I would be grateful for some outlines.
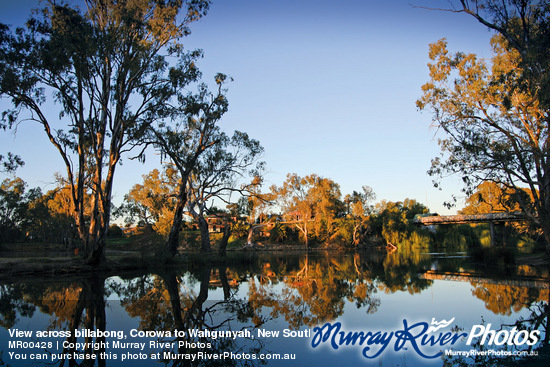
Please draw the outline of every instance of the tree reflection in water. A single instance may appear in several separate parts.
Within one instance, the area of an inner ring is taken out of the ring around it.
[[[435,259],[431,255],[411,253],[375,254],[356,253],[352,255],[316,253],[293,256],[259,255],[243,260],[215,266],[209,264],[182,269],[162,269],[149,274],[133,274],[107,278],[96,275],[58,282],[20,279],[17,283],[0,284],[0,325],[6,329],[17,327],[18,323],[38,312],[50,315],[48,330],[73,330],[77,329],[106,330],[108,323],[106,319],[107,298],[118,298],[121,308],[116,310],[138,320],[137,328],[141,330],[253,330],[264,327],[274,320],[284,320],[283,327],[293,329],[309,328],[344,317],[345,308],[352,306],[368,314],[383,314],[384,298],[398,292],[420,294],[434,282],[422,276],[426,271],[435,268],[442,271],[457,272],[462,270],[475,271],[461,259]],[[541,342],[533,348],[548,344],[548,287],[523,287],[499,280],[486,283],[470,281],[473,296],[484,301],[486,309],[496,315],[514,315],[523,309],[524,318],[500,327],[541,331]],[[181,354],[198,352],[221,353],[228,351],[254,354],[270,352],[261,338],[212,338],[192,336],[187,332],[182,336],[158,340],[165,342],[176,342],[177,348],[164,350]],[[222,365],[249,365],[260,361],[228,359],[215,361],[165,360],[160,361],[166,364],[180,366],[218,363]],[[462,358],[445,358],[445,364],[452,365],[478,361]],[[525,276],[541,276],[531,268],[523,267],[517,273]],[[56,361],[58,365],[75,366],[80,361],[68,360]],[[87,348],[84,352],[98,356],[106,350]],[[105,338],[80,338],[79,342],[102,342]],[[212,348],[199,348],[192,343],[209,343]],[[111,362],[98,359],[97,366],[107,366]],[[74,332],[68,341],[77,342]],[[476,344],[475,349],[482,350],[485,346]],[[50,349],[49,353],[61,353]]]
[[[158,272],[158,274],[142,277],[137,281],[133,280],[126,286],[118,287],[117,292],[121,298],[121,303],[125,308],[129,315],[140,319],[139,326],[140,330],[186,330],[185,336],[178,336],[171,340],[161,340],[165,342],[174,342],[177,346],[177,354],[195,353],[201,351],[212,353],[222,353],[226,351],[231,351],[235,353],[245,352],[254,354],[259,353],[263,346],[261,340],[249,338],[244,344],[241,339],[221,338],[214,339],[203,336],[192,336],[186,331],[192,329],[203,331],[232,330],[246,328],[245,324],[250,315],[246,301],[235,298],[231,291],[227,276],[227,270],[224,266],[217,269],[218,279],[224,295],[223,300],[212,300],[208,302],[210,284],[217,283],[213,276],[213,270],[211,265],[207,265],[200,268],[195,275],[199,283],[198,294],[185,281],[183,276],[173,269]],[[219,365],[234,365],[245,364],[250,365],[250,361],[231,359],[202,361],[178,360],[161,359],[162,362],[175,366],[206,365],[212,366]]]

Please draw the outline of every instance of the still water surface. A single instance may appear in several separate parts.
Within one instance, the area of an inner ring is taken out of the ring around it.
[[[102,355],[108,359],[95,365],[117,366],[122,365],[142,366],[161,365],[187,366],[266,365],[272,366],[319,365],[433,366],[509,362],[501,357],[432,356],[450,349],[463,351],[504,350],[535,350],[548,343],[547,335],[549,288],[547,270],[529,266],[475,265],[463,253],[359,253],[261,254],[231,257],[226,265],[199,265],[178,269],[157,269],[151,272],[49,279],[21,279],[0,285],[0,361],[13,366],[42,365],[75,365],[68,355],[79,358]],[[506,332],[503,338],[515,327],[515,332],[539,330],[537,344],[520,346],[506,343],[501,346],[480,345],[477,337],[467,346],[467,337],[474,327]],[[402,337],[420,335],[424,325],[434,326],[443,321],[452,322],[433,332],[432,343],[422,343],[421,337],[399,343],[398,332],[419,324]],[[361,343],[359,339],[346,345],[326,334],[331,326],[345,333],[362,331],[367,338]],[[455,341],[436,339],[446,333],[457,336]],[[15,336],[14,331],[32,331],[32,337]],[[52,331],[49,337],[37,337],[37,331]],[[529,357],[521,363],[535,363],[542,359]],[[107,331],[109,337],[103,338],[92,333]],[[75,329],[84,334],[75,338]],[[63,333],[71,330],[71,338]],[[44,358],[38,361],[29,358]]]

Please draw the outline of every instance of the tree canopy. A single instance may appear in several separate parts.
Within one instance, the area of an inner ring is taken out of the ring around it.
[[[507,51],[516,51],[519,62],[519,69],[514,71],[520,75],[516,80],[518,89],[527,90],[532,95],[536,97],[544,108],[550,108],[550,76],[548,72],[550,64],[550,2],[546,0],[512,0],[508,1],[490,0],[460,0],[460,5],[451,10],[457,12],[463,12],[472,16],[482,24],[495,31],[506,40],[505,45]]]

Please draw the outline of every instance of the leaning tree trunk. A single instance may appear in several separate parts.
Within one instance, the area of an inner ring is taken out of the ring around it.
[[[223,236],[219,245],[218,250],[218,255],[222,257],[226,257],[226,251],[228,242],[231,232],[231,225],[232,224],[228,223],[224,226],[223,232]]]
[[[205,216],[199,215],[197,219],[200,231],[201,237],[201,252],[207,253],[211,253],[210,235],[208,227],[208,223],[204,217]]]
[[[183,214],[185,206],[187,201],[187,197],[185,183],[187,181],[181,180],[180,186],[175,209],[171,228],[169,234],[167,242],[167,248],[170,255],[174,256],[177,254],[177,250],[179,246],[179,234],[182,226],[183,220]]]
[[[177,276],[174,269],[172,269],[162,273],[160,275],[164,282],[167,291],[169,296],[170,304],[175,328],[179,330],[185,330],[186,328],[184,324],[183,317],[183,308],[181,304],[180,296],[179,291],[179,286]]]

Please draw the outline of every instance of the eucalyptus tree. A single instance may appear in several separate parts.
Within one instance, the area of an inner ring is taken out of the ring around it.
[[[542,229],[547,245],[546,250],[550,252],[550,139],[549,134],[550,110],[550,2],[534,0],[461,0],[450,2],[451,7],[443,10],[468,14],[497,34],[492,41],[495,54],[489,64],[473,55],[461,53],[449,56],[445,41],[441,41],[431,47],[430,58],[435,62],[430,65],[431,81],[423,87],[424,95],[417,103],[421,109],[433,109],[435,122],[447,135],[441,142],[444,157],[435,159],[429,172],[436,175],[460,173],[466,185],[465,190],[469,195],[481,181],[491,181],[503,187],[503,192],[514,193],[513,197],[530,220]]]
[[[364,185],[362,188],[362,192],[353,191],[351,195],[349,194],[344,198],[344,202],[347,206],[348,216],[351,220],[353,224],[352,242],[356,247],[360,241],[360,233],[361,227],[365,227],[369,216],[373,211],[373,207],[371,203],[376,199],[376,195],[371,187]]]
[[[274,194],[271,192],[262,193],[262,188],[264,181],[263,176],[257,175],[252,178],[250,183],[246,185],[246,194],[240,197],[236,204],[240,210],[240,214],[246,215],[248,219],[248,225],[247,246],[253,246],[254,231],[260,226],[254,225],[258,220],[261,224],[266,219],[268,208],[272,206],[276,198]],[[278,230],[281,228],[280,224],[275,226]]]
[[[179,97],[179,107],[163,120],[147,130],[147,142],[155,146],[163,156],[167,157],[177,172],[177,181],[174,185],[176,189],[174,196],[174,207],[171,225],[167,240],[167,250],[170,255],[176,255],[179,244],[179,235],[183,222],[183,216],[188,199],[189,191],[189,178],[197,167],[199,159],[204,152],[221,143],[222,135],[218,123],[228,108],[228,104],[225,94],[224,84],[228,80],[224,74],[218,74],[215,78],[218,90],[214,93],[204,84],[199,85],[198,92]]]
[[[24,120],[36,121],[44,130],[45,135],[58,152],[65,165],[79,235],[87,251],[87,262],[95,266],[105,261],[106,232],[110,221],[111,197],[116,167],[124,153],[132,149],[143,133],[153,122],[168,115],[179,101],[178,97],[187,85],[197,80],[199,73],[194,63],[201,52],[184,50],[180,40],[190,32],[189,25],[206,14],[209,6],[209,0],[84,0],[85,11],[61,2],[50,1],[38,16],[30,18],[25,27],[12,31],[3,24],[0,29],[0,95],[10,97],[13,107],[2,114],[4,124],[12,125]],[[84,216],[84,197],[88,189],[92,195],[90,219]]]
[[[146,175],[142,175],[143,179],[143,183],[135,184],[128,193],[124,197],[124,201],[121,206],[117,208],[116,215],[124,217],[127,223],[138,223],[138,225],[152,225],[154,230],[163,235],[167,235],[170,228],[167,224],[174,209],[174,198],[175,186],[179,177],[177,172],[171,165],[167,165],[162,172],[157,169],[153,170]]]
[[[263,152],[263,148],[258,141],[251,138],[245,133],[236,130],[231,138],[222,132],[215,137],[217,144],[202,155],[198,160],[196,166],[188,179],[189,181],[188,201],[187,205],[189,212],[198,223],[201,234],[201,251],[206,252],[211,252],[209,229],[205,217],[209,204],[213,204],[214,198],[230,204],[231,193],[235,193],[239,195],[251,193],[257,185],[257,181],[261,179],[265,163],[259,159]],[[251,184],[243,184],[242,179],[247,176],[254,178]]]
[[[287,175],[287,178],[281,187],[272,186],[271,190],[279,203],[283,212],[283,216],[287,221],[292,222],[297,229],[302,233],[306,247],[309,247],[310,228],[313,224],[317,225],[318,231],[323,223],[325,231],[330,232],[331,226],[334,219],[341,209],[342,205],[339,185],[330,179],[321,177],[315,174],[301,177],[294,173]]]

